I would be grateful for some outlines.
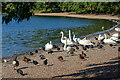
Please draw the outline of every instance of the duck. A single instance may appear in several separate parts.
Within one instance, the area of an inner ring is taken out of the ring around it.
[[[70,34],[69,35],[70,39],[67,39],[67,45],[74,45],[74,43],[72,42]],[[62,34],[61,41],[64,45],[66,41],[64,38],[64,33],[62,32],[59,33]],[[70,33],[70,32],[69,31],[69,33]]]
[[[46,65],[48,64],[48,60],[46,59],[47,60],[43,61],[43,64]]]
[[[17,71],[17,73],[23,76],[26,75],[22,73],[24,72],[20,69],[15,70]]]
[[[60,57],[59,55],[58,60],[62,62],[63,61],[63,57],[61,55]]]
[[[40,55],[40,59],[45,59],[45,56],[44,55]]]
[[[33,59],[33,64],[36,65],[38,64],[38,62],[34,60]]]
[[[52,42],[51,40],[49,44],[48,42],[45,46],[45,50],[48,51],[50,51],[53,47]]]
[[[86,55],[82,50],[82,54],[80,54],[84,57],[86,57]]]
[[[35,53],[38,53],[38,50],[35,50]]]
[[[23,61],[27,63],[30,61],[32,60],[26,57],[24,57]]]
[[[81,54],[79,54],[79,58],[81,59],[85,59],[85,57]]]
[[[115,28],[116,31],[120,32],[120,28],[116,27],[118,28]]]
[[[105,39],[103,41],[105,42],[103,43],[111,44],[116,43],[116,42],[110,39],[107,39],[106,33],[105,35],[104,33]]]
[[[5,63],[10,62],[6,59],[4,59],[3,62]]]
[[[19,65],[19,61],[17,60],[17,56],[16,56],[12,63],[14,66],[14,70],[16,70],[16,67],[20,66]]]
[[[29,52],[29,55],[33,55],[33,52]]]
[[[74,53],[74,49],[70,46],[67,46],[67,37],[64,37],[66,41],[64,47],[64,51],[67,51],[67,53]]]

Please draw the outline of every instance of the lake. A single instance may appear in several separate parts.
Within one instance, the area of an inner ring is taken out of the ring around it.
[[[102,30],[101,27],[104,26],[106,30],[107,29],[108,29],[115,25],[116,24],[107,20],[87,19],[74,18],[62,17],[44,16],[32,16],[29,21],[25,20],[22,22],[18,23],[14,21],[13,21],[8,24],[2,24],[2,57],[7,57],[15,55],[13,54],[18,54],[23,53],[28,51],[32,51],[38,49],[46,44],[47,42],[52,41],[54,45],[55,44],[59,44],[61,43],[60,41],[61,35],[59,34],[62,30],[64,32],[65,36],[69,37],[68,36],[68,31],[69,29],[74,32],[75,32],[77,38],[78,37],[83,36],[92,33],[97,32]]]

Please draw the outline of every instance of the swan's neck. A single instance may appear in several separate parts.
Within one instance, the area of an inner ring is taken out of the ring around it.
[[[73,39],[75,39],[75,34],[73,34]]]
[[[71,42],[71,31],[69,29],[69,38]]]
[[[105,39],[107,39],[106,33],[105,35],[104,33]]]
[[[65,38],[66,41],[64,46],[64,50],[66,50],[67,42],[67,38]]]
[[[61,39],[63,39],[64,35],[63,31],[62,33],[62,35]]]

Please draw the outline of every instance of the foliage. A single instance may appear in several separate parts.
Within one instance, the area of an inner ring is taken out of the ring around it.
[[[2,20],[3,18],[3,22],[7,23],[6,24],[10,21],[12,21],[12,19],[16,20],[18,22],[23,20],[24,19],[30,20],[29,19],[29,17],[33,15],[33,12],[51,13],[54,12],[67,12],[81,14],[111,14],[113,15],[120,14],[120,2],[34,2],[30,3],[26,2],[27,3],[23,2],[10,2],[12,3],[8,2],[3,2],[2,7],[2,11],[8,14],[8,15],[3,17]]]

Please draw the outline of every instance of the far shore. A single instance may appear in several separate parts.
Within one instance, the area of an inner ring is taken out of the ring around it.
[[[108,14],[106,15],[98,14],[100,15],[92,14],[78,14],[64,13],[34,13],[34,15],[47,16],[58,16],[71,17],[79,18],[83,18],[96,19],[109,19],[120,20],[120,16],[117,15],[113,16]]]

